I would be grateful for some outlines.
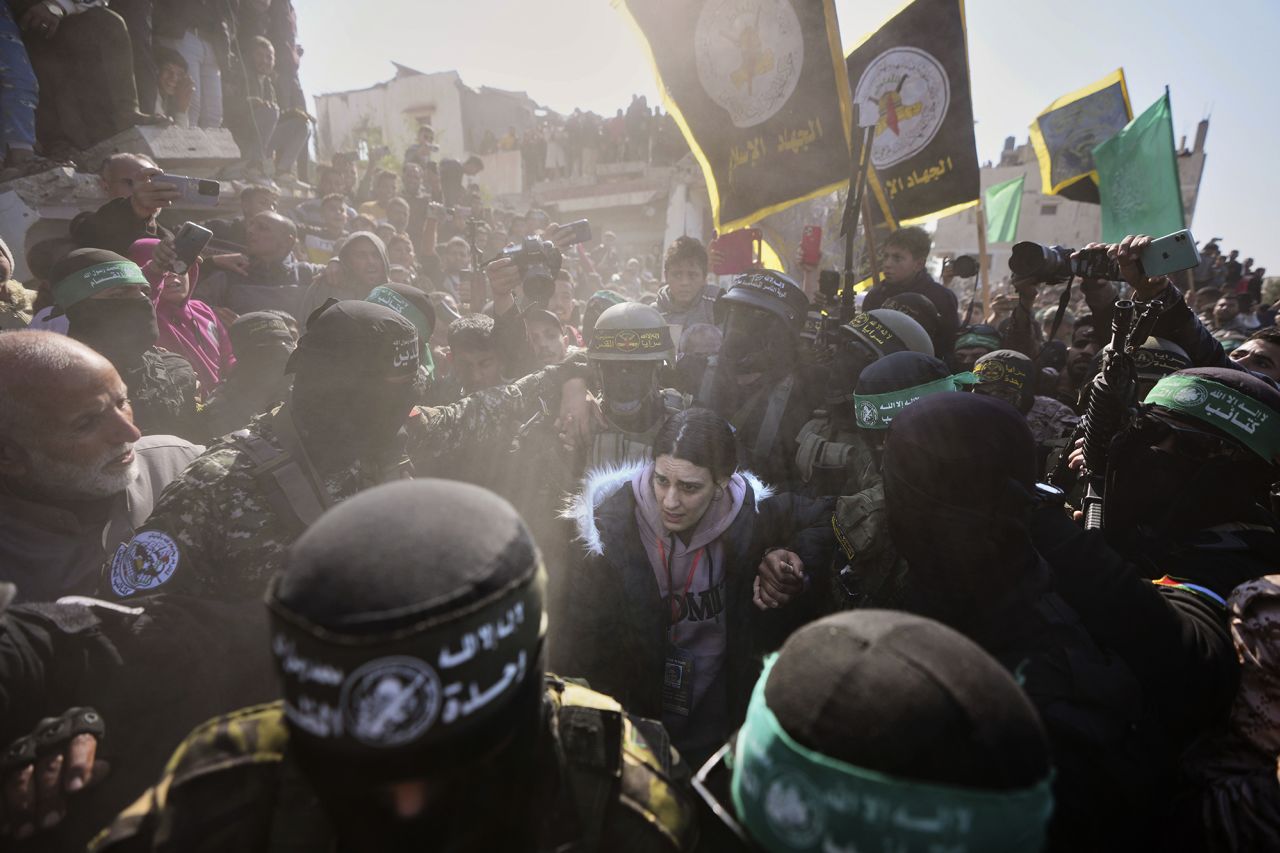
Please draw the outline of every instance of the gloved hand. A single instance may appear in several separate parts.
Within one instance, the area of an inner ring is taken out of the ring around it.
[[[96,760],[97,748],[105,733],[104,721],[93,708],[77,707],[68,710],[60,716],[42,719],[31,733],[13,742],[0,756],[0,837],[27,838],[39,831],[53,828],[64,818],[68,807],[66,796],[82,790],[105,776],[109,769],[105,762]]]

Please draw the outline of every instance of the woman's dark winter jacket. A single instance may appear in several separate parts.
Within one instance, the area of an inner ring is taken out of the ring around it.
[[[574,498],[564,516],[574,520],[585,552],[578,564],[569,567],[562,624],[556,633],[567,641],[551,648],[552,668],[563,676],[585,678],[593,688],[617,698],[631,713],[657,719],[663,714],[663,683],[669,616],[639,533],[632,481],[644,462],[620,468],[589,472],[582,493]],[[831,519],[834,502],[775,493],[754,475],[744,472],[747,488],[742,508],[719,541],[724,546],[726,635],[724,666],[729,727],[740,725],[764,655],[777,648],[791,631],[814,617],[821,591],[828,588],[828,579],[815,575],[829,565],[835,543]],[[763,612],[752,604],[754,578],[765,551],[781,546],[799,555],[811,577],[804,594],[775,611]]]

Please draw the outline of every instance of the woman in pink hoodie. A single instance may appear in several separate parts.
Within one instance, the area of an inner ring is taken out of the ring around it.
[[[591,473],[565,515],[575,520],[585,551],[583,562],[564,579],[565,602],[551,647],[553,669],[561,675],[586,678],[593,688],[610,693],[633,713],[662,720],[680,752],[694,765],[711,754],[742,721],[762,655],[776,648],[790,631],[815,614],[817,593],[827,585],[810,574],[828,566],[835,538],[830,524],[832,501],[777,494],[749,472],[737,470],[737,444],[730,424],[707,409],[691,409],[672,416],[657,433],[650,461]]]
[[[160,241],[155,238],[135,241],[129,250],[130,259],[137,263],[150,283],[152,300],[155,304],[159,334],[157,340],[158,346],[181,355],[190,362],[199,380],[201,397],[207,399],[234,361],[230,339],[226,328],[210,306],[191,297],[199,278],[199,262],[194,263],[184,275],[161,270],[152,262],[155,249]]]

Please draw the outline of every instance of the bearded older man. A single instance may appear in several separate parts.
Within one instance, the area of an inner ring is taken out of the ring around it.
[[[77,340],[48,332],[25,331],[0,334],[0,580],[16,583],[20,600],[39,601],[94,591],[103,562],[147,518],[160,491],[204,449],[174,436],[154,435],[143,438],[134,424],[125,384],[108,360]]]

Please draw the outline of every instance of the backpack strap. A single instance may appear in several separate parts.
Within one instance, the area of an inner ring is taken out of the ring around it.
[[[283,518],[294,518],[304,529],[315,522],[328,507],[330,503],[320,484],[303,469],[292,445],[300,446],[295,432],[289,436],[290,430],[277,429],[281,447],[276,446],[250,430],[239,430],[230,436],[255,464],[252,476],[264,486],[264,492],[277,515]],[[283,410],[273,418],[273,426],[284,426]]]
[[[754,452],[757,458],[767,458],[771,452],[776,441],[780,426],[796,382],[794,374],[789,374],[786,378],[777,384],[770,394],[765,414],[756,437]]]

